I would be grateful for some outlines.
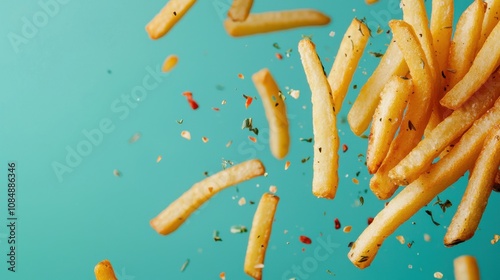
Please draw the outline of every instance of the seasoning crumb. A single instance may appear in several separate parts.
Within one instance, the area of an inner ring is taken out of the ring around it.
[[[425,233],[424,236],[424,241],[429,242],[431,241],[431,236],[429,234]]]
[[[269,191],[274,194],[277,192],[277,187],[273,185],[272,184],[269,188]]]
[[[226,280],[225,273],[226,272],[221,272],[219,275],[220,279],[222,280]]]
[[[243,79],[244,79],[244,75],[240,73],[238,74],[238,78]]]
[[[344,153],[348,151],[348,146],[345,144],[343,144],[342,147],[342,149]]]
[[[297,99],[300,97],[300,92],[301,91],[292,89],[288,92],[291,97],[292,95],[292,98]]]
[[[335,32],[334,31],[330,31],[329,35],[330,37],[334,37],[335,36]]]
[[[299,236],[300,243],[301,242],[308,245],[312,243],[312,241],[309,237],[303,235]]]
[[[183,272],[187,267],[190,261],[188,258],[183,264],[180,269],[181,272]]]
[[[334,223],[336,231],[337,230],[341,228],[341,224],[338,218],[335,218]]]
[[[282,60],[283,58],[283,57],[280,53],[276,53],[275,55],[278,60]]]
[[[225,146],[227,147],[225,148],[229,148],[232,144],[232,140],[231,140],[227,142]]]
[[[352,178],[352,182],[357,185],[358,183],[359,185],[359,180],[356,178]]]
[[[254,137],[250,136],[248,136],[248,139],[254,143],[258,142],[256,141],[258,140]]]
[[[113,175],[117,177],[120,177],[121,176],[121,172],[119,170],[115,169],[113,171]]]
[[[191,135],[189,131],[182,131],[181,134],[182,137],[188,140],[191,140]]]
[[[134,143],[140,139],[141,135],[138,131],[137,133],[136,133],[129,139],[129,143],[131,144]]]
[[[239,199],[238,203],[241,207],[242,206],[246,204],[246,199],[243,197]]]
[[[403,244],[401,245],[405,244],[405,239],[402,235],[398,235],[397,237],[396,235],[396,239],[401,243],[399,244]]]
[[[434,274],[434,278],[438,279],[442,279],[443,278],[443,274],[440,272],[435,272]]]
[[[235,234],[240,233],[244,233],[248,231],[246,227],[242,225],[234,225],[236,226],[231,226],[230,231],[231,233]]]
[[[162,156],[160,155],[159,155],[156,160],[157,164],[158,163],[162,160]]]
[[[214,229],[213,234],[214,241],[219,242],[217,241],[222,241],[222,240],[219,235],[219,231],[215,230]]]
[[[493,245],[497,243],[499,240],[500,242],[500,235],[496,234],[494,234],[494,236],[492,240],[491,239],[491,244]]]
[[[351,231],[352,227],[353,226],[348,225],[350,226],[346,226],[343,228],[343,232],[345,233],[349,233]]]
[[[291,161],[286,161],[284,169],[287,170],[288,170],[289,167],[291,163],[289,162]]]
[[[202,137],[202,141],[205,143],[207,143],[209,140],[210,139],[206,137]]]

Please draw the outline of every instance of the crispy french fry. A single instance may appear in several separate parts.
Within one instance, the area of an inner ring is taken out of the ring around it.
[[[117,280],[112,266],[109,260],[103,260],[96,265],[94,269],[95,277],[96,275],[96,280]]]
[[[433,40],[433,45],[437,61],[438,73],[446,73],[447,64],[453,29],[452,27],[453,23],[454,7],[454,0],[432,0],[432,6],[431,21],[430,25],[431,33]],[[441,74],[437,76],[443,78]],[[444,84],[444,80],[443,82],[440,84]]]
[[[338,171],[338,156],[339,140],[336,121],[336,116],[333,109],[333,103],[330,86],[324,73],[322,65],[316,52],[314,44],[308,39],[304,39],[299,42],[298,49],[300,54],[303,67],[312,93],[311,98],[312,103],[314,144],[314,152],[313,175],[312,190],[314,195],[321,198],[334,199],[339,182]]]
[[[236,21],[245,21],[250,13],[253,4],[253,0],[233,0],[232,4],[228,12],[228,16],[231,20]]]
[[[450,48],[446,74],[447,80],[446,88],[451,89],[463,78],[470,68],[473,62],[477,52],[477,45],[481,32],[481,27],[486,7],[484,2],[481,0],[475,0],[462,14],[459,18]]]
[[[480,280],[480,274],[478,265],[476,260],[473,256],[465,255],[460,256],[454,259],[454,272],[455,280]]]
[[[391,42],[388,47],[378,66],[370,77],[361,89],[348,114],[348,122],[353,133],[359,136],[367,129],[380,100],[380,93],[386,84],[392,76],[407,76],[408,68],[404,60],[403,55],[395,42]]]
[[[330,85],[332,93],[334,110],[337,115],[341,111],[342,103],[347,93],[350,84],[360,59],[362,56],[370,35],[370,31],[365,23],[355,18],[351,23],[344,35],[328,77],[328,81]]]
[[[253,75],[252,79],[257,90],[261,98],[269,125],[270,129],[270,148],[273,155],[278,159],[284,158],[288,153],[290,144],[289,127],[286,112],[286,106],[277,84],[267,68],[261,70]]]
[[[173,202],[157,216],[150,221],[150,226],[160,234],[166,235],[174,231],[187,220],[190,215],[205,202],[217,193],[222,190],[229,187],[264,174],[265,168],[261,161],[254,159],[233,166],[217,173],[193,185],[192,187]]]
[[[360,268],[365,268],[371,264],[385,239],[392,234],[395,230],[423,207],[432,201],[436,196],[461,177],[467,170],[473,166],[474,162],[481,150],[483,142],[491,127],[500,122],[500,99],[492,109],[475,122],[473,126],[464,134],[459,142],[448,155],[433,165],[428,171],[424,173],[416,180],[406,187],[391,200],[389,204],[378,213],[371,224],[367,227],[353,244],[349,253],[348,257],[354,265]]]
[[[168,72],[172,70],[176,65],[178,61],[178,57],[175,55],[169,55],[165,60],[162,66],[162,71],[164,72]]]
[[[271,234],[273,222],[277,205],[279,201],[279,197],[268,193],[265,193],[262,197],[259,203],[253,218],[252,227],[250,231],[244,266],[245,273],[257,280],[262,279],[262,270],[264,263],[265,256]]]
[[[421,139],[430,116],[432,107],[432,76],[430,67],[428,67],[426,56],[412,27],[406,22],[399,20],[393,20],[388,23],[393,32],[394,39],[403,53],[413,79],[414,93],[410,95],[408,107],[402,121],[398,134],[392,143],[388,153],[384,161],[370,181],[370,187],[374,194],[381,199],[386,199],[393,195],[398,186],[391,182],[388,175],[389,171],[413,149]]]
[[[330,17],[318,11],[309,9],[300,9],[296,10],[282,11],[258,13],[251,13],[244,22],[237,22],[227,19],[224,22],[224,26],[228,34],[235,37],[252,35],[278,31],[302,27],[327,25],[330,21]]]
[[[500,96],[500,70],[493,74],[485,84],[461,107],[445,119],[402,160],[389,172],[389,177],[397,184],[406,185],[414,180],[427,169],[438,155],[456,139],[457,139],[471,126],[473,122],[487,111],[495,102]]]
[[[408,100],[409,95],[413,89],[412,80],[396,76],[393,76],[381,93],[381,100],[374,114],[369,139],[367,153],[367,166],[370,174],[374,174],[385,159],[395,134],[400,125]]]
[[[500,163],[500,125],[491,128],[491,131],[484,141],[484,145],[471,173],[469,182],[461,201],[444,237],[444,244],[449,247],[466,241],[473,237],[481,219],[487,204],[498,170]]]
[[[192,6],[197,0],[169,0],[162,10],[146,25],[146,30],[149,35],[151,39],[158,39],[164,36],[186,13]]]
[[[500,16],[500,1],[496,0],[485,0],[487,7],[484,17],[483,21],[482,26],[481,36],[478,43],[478,50],[482,47],[484,43],[495,26],[496,26],[500,19],[499,14]]]
[[[479,89],[493,72],[497,66],[500,56],[500,21],[492,31],[474,60],[472,65],[467,73],[460,82],[459,82],[450,90],[445,95],[440,101],[441,105],[454,110],[458,109],[473,93]]]

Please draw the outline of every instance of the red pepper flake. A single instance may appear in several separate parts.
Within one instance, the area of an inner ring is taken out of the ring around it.
[[[212,111],[213,110],[217,112],[221,110],[220,109],[216,107],[212,107]]]
[[[414,241],[412,241],[408,243],[407,246],[409,248],[411,248],[414,243]]]
[[[244,79],[244,75],[240,73],[238,74],[238,78],[243,79]]]
[[[311,244],[312,242],[312,241],[309,237],[302,235],[300,236],[299,237],[300,242],[304,243],[305,244]]]
[[[344,153],[348,151],[348,146],[345,144],[343,144],[342,149]]]
[[[367,220],[367,224],[369,225],[373,222],[374,218],[373,217],[369,217]]]
[[[225,273],[226,272],[221,272],[219,275],[220,279],[222,280],[226,280]]]
[[[254,137],[250,136],[248,136],[249,140],[253,142],[254,143],[258,142],[256,141],[258,140]]]
[[[186,98],[191,108],[194,110],[198,109],[198,107],[199,107],[197,103],[192,97],[192,93],[190,92],[184,92],[183,94]]]
[[[334,222],[335,226],[336,231],[337,230],[341,228],[341,224],[338,218],[335,218]]]
[[[277,54],[275,55],[277,59],[282,60],[283,56],[279,53],[275,53]]]
[[[253,100],[253,98],[249,96],[244,95],[242,96],[246,99],[245,106],[247,110],[248,108],[251,104]]]

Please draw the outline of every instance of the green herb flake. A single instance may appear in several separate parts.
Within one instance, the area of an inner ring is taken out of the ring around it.
[[[245,118],[242,124],[242,129],[249,129],[250,132],[251,130],[254,134],[258,135],[259,131],[258,128],[254,127],[253,126],[252,118]]]
[[[234,234],[241,233],[246,233],[248,231],[246,227],[241,225],[234,225],[236,226],[231,226],[230,231],[230,232]]]
[[[291,54],[292,50],[291,48],[289,49],[285,52],[286,57],[289,58]]]
[[[274,48],[279,49],[280,49],[280,47],[278,43],[274,43],[273,46]]]
[[[371,52],[371,51],[368,53],[377,58],[383,57],[384,55],[383,53],[377,52]]]
[[[179,124],[182,124],[183,123],[183,119],[179,119],[181,120],[177,120],[175,121]]]
[[[327,273],[330,275],[336,276],[335,275],[331,270],[327,269],[326,272]]]
[[[181,273],[182,272],[186,269],[190,262],[190,259],[187,259],[183,264],[180,269]]]
[[[360,196],[359,199],[361,205],[364,205],[364,197],[362,196]]]
[[[448,199],[445,201],[444,202],[439,199],[439,197],[437,197],[437,201],[432,205],[439,205],[443,212],[444,214],[446,210],[446,209],[452,206],[452,202],[449,200]]]
[[[301,161],[301,163],[303,163],[307,162],[310,158],[310,156],[306,158],[303,158]]]
[[[222,162],[221,164],[223,169],[225,169],[229,166],[232,166],[234,163],[232,161],[228,160],[225,160],[223,157]]]
[[[300,138],[299,140],[303,142],[306,142],[311,143],[313,140],[313,138]]]
[[[379,26],[378,25],[376,32],[376,34],[380,34],[384,32],[384,30]]]
[[[440,224],[434,220],[432,213],[430,210],[425,210],[425,213],[431,217],[431,221],[437,226],[441,225]]]
[[[221,242],[222,240],[220,236],[219,235],[219,231],[215,230],[213,232],[213,237],[215,242]]]

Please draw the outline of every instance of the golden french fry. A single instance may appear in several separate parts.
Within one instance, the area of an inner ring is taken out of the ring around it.
[[[472,124],[477,119],[485,113],[494,103],[500,96],[500,70],[493,74],[485,84],[461,107],[446,118],[402,160],[389,172],[389,177],[397,184],[406,185],[414,180],[427,169],[438,155],[456,139],[458,139]]]
[[[253,218],[252,227],[250,231],[244,266],[245,273],[257,280],[262,279],[262,270],[264,263],[265,256],[271,234],[273,222],[277,205],[279,201],[279,197],[268,193],[265,193],[262,197],[259,203]]]
[[[450,90],[445,95],[440,102],[445,107],[455,110],[459,108],[473,93],[479,89],[493,72],[497,66],[500,56],[500,21],[492,31],[474,60],[472,65],[467,73],[460,82],[459,82]]]
[[[374,114],[369,139],[367,153],[367,166],[370,174],[374,174],[385,159],[395,134],[400,125],[408,100],[409,95],[413,89],[413,85],[411,79],[393,76],[384,88],[381,94],[381,100]]]
[[[371,264],[385,239],[392,234],[395,230],[423,207],[432,201],[436,196],[461,177],[467,170],[473,166],[475,160],[480,152],[485,138],[492,126],[500,123],[500,100],[494,104],[496,105],[475,122],[473,126],[463,135],[461,139],[449,154],[432,166],[428,171],[424,173],[416,180],[406,187],[391,200],[390,203],[377,214],[370,225],[365,229],[352,246],[350,251],[348,257],[354,265],[360,268],[365,268]]]
[[[239,22],[233,21],[227,18],[224,22],[224,26],[228,34],[235,37],[252,35],[278,31],[301,27],[327,25],[330,21],[330,17],[318,11],[309,9],[300,9],[296,10],[282,11],[258,13],[251,13],[244,22]]]
[[[432,0],[432,8],[430,28],[437,62],[438,74],[442,73],[446,73],[447,64],[453,28],[454,0]],[[439,75],[436,77],[444,79],[443,75]],[[444,80],[443,82],[440,84],[444,84]]]
[[[232,4],[228,12],[228,16],[231,20],[236,21],[245,21],[250,13],[253,4],[253,0],[233,0]]]
[[[96,265],[94,269],[95,277],[96,275],[96,280],[117,280],[112,266],[109,260],[103,260]]]
[[[162,37],[181,19],[197,0],[169,0],[162,10],[146,25],[146,30],[149,35],[151,39],[158,39]]]
[[[380,100],[380,93],[386,84],[392,76],[407,76],[408,68],[404,60],[403,55],[395,42],[391,42],[388,47],[379,64],[373,73],[361,89],[347,116],[349,125],[354,134],[360,136],[368,127],[375,111]]]
[[[270,148],[273,155],[278,159],[284,158],[288,153],[290,144],[289,127],[286,112],[286,106],[276,82],[268,69],[267,68],[261,70],[253,75],[252,79],[257,90],[261,98],[270,129]]]
[[[344,35],[330,72],[328,76],[328,80],[332,93],[334,110],[337,115],[340,112],[343,101],[348,91],[352,79],[360,59],[362,56],[370,35],[370,31],[364,22],[354,18]]]
[[[446,88],[451,89],[465,76],[473,62],[477,52],[477,45],[481,32],[481,27],[486,7],[483,0],[475,0],[462,14],[459,18],[450,48],[446,74],[447,80]]]
[[[484,145],[471,173],[469,182],[461,201],[444,237],[444,244],[449,247],[466,241],[473,237],[481,219],[485,209],[494,184],[500,162],[500,125],[491,128],[491,131],[484,141]]]
[[[311,95],[313,119],[314,149],[313,175],[312,190],[314,195],[321,198],[334,199],[339,182],[338,171],[338,156],[339,140],[336,121],[336,116],[333,107],[333,103],[331,91],[328,81],[324,73],[322,65],[316,52],[314,44],[308,39],[302,39],[299,43],[298,48],[303,66],[312,95]]]
[[[485,0],[487,7],[484,17],[483,21],[482,26],[481,36],[478,43],[478,50],[482,47],[484,43],[495,26],[496,26],[500,19],[499,14],[500,16],[500,1],[496,0]]]
[[[178,61],[178,57],[175,55],[169,55],[165,60],[162,67],[162,71],[164,72],[168,72],[172,70],[176,65]]]
[[[150,226],[160,234],[166,235],[174,231],[187,220],[190,215],[205,202],[221,190],[258,176],[262,176],[265,172],[265,168],[261,161],[254,159],[233,166],[217,173],[195,184],[187,191],[181,195],[178,199],[173,202],[157,216],[150,221]]]
[[[431,70],[427,63],[426,56],[412,27],[406,22],[399,20],[391,20],[389,23],[393,33],[394,39],[403,53],[413,79],[413,83],[414,93],[410,95],[408,107],[402,121],[398,134],[392,143],[388,153],[384,161],[370,181],[370,187],[374,194],[381,199],[386,199],[393,195],[398,186],[391,182],[388,175],[389,171],[413,149],[418,144],[422,137],[431,113],[432,105],[432,90],[433,90]]]
[[[473,256],[465,255],[460,256],[454,259],[454,272],[455,280],[480,280],[480,274],[478,265],[476,260]]]

